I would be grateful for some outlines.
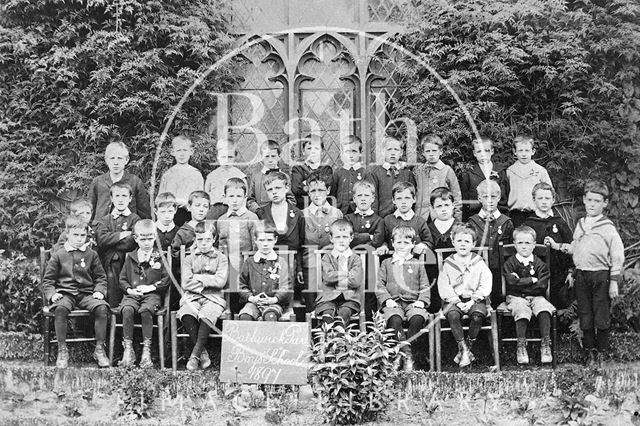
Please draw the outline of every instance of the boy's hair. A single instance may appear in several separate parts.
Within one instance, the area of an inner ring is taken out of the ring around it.
[[[70,231],[68,230],[75,229],[80,229],[87,230],[88,222],[80,216],[75,214],[71,214],[66,217],[65,222],[65,230]]]
[[[584,196],[589,192],[595,193],[603,196],[605,201],[609,199],[609,191],[607,185],[603,181],[599,180],[590,180],[585,183],[583,194]]]
[[[261,149],[261,153],[267,150],[275,149],[278,153],[280,156],[281,152],[281,148],[277,141],[276,141],[269,139],[262,145]]]
[[[455,204],[455,201],[453,195],[449,189],[445,187],[439,187],[434,189],[431,193],[430,198],[430,203],[433,207],[435,201],[438,199],[447,200],[448,200]]]
[[[386,148],[387,144],[391,141],[394,141],[400,143],[401,150],[404,150],[404,144],[402,140],[396,137],[389,135],[385,135],[383,138],[383,148]]]
[[[278,171],[276,172],[268,172],[263,182],[263,185],[266,190],[267,185],[269,185],[275,181],[278,180],[285,182],[285,186],[290,186],[291,184],[289,176],[286,173]]]
[[[354,135],[348,135],[345,142],[342,144],[343,146],[348,145],[357,144],[359,148],[359,152],[362,153],[363,148],[363,144],[361,139],[358,136]]]
[[[396,238],[410,238],[412,242],[413,240],[415,243],[416,234],[415,229],[411,227],[407,226],[399,226],[395,228],[394,228],[392,232],[392,242],[396,240]]]
[[[214,240],[217,239],[217,231],[213,221],[207,220],[206,221],[197,223],[195,227],[195,234],[199,234],[210,233],[214,239]]]
[[[110,187],[110,195],[114,194],[113,193],[114,188],[117,188],[126,189],[129,191],[129,195],[133,197],[133,189],[131,185],[129,183],[120,181],[119,182],[113,183]]]
[[[245,195],[247,194],[247,186],[244,180],[240,178],[234,177],[232,177],[227,180],[224,187],[224,192],[225,196],[227,194],[227,190],[231,188],[238,188],[243,190]]]
[[[528,226],[524,225],[522,225],[515,229],[512,236],[515,241],[516,236],[522,234],[526,234],[530,235],[533,238],[534,244],[536,240],[536,233],[534,229]]]
[[[254,237],[256,237],[257,238],[260,233],[272,234],[276,240],[278,235],[275,226],[268,224],[263,220],[261,221],[256,222],[256,226],[255,226],[253,231]]]
[[[206,199],[209,203],[210,204],[211,202],[209,194],[207,192],[199,190],[198,190],[191,192],[188,199],[188,205],[192,204],[195,198],[201,198]]]
[[[420,148],[424,151],[424,145],[428,143],[433,144],[437,145],[442,151],[443,144],[443,140],[438,136],[434,134],[426,134],[421,137],[419,143]]]
[[[516,149],[518,144],[529,143],[532,149],[536,148],[535,147],[535,142],[533,138],[533,137],[526,135],[519,135],[514,139],[513,143],[513,147],[514,151]]]
[[[185,135],[178,135],[172,139],[172,148],[175,148],[176,144],[180,142],[184,142],[188,143],[190,148],[194,145],[193,144],[190,138]]]
[[[143,219],[136,222],[134,226],[134,233],[137,237],[143,234],[155,234],[156,228],[154,222],[150,219]]]
[[[395,198],[396,194],[404,191],[408,189],[413,197],[415,197],[416,190],[413,184],[409,182],[404,181],[400,181],[393,185],[392,190],[392,198]]]
[[[539,182],[533,187],[532,192],[532,197],[535,198],[536,194],[537,191],[542,190],[546,190],[551,191],[552,197],[555,201],[557,195],[553,187],[549,184],[545,182]]]
[[[375,198],[376,192],[376,190],[374,184],[367,180],[362,180],[355,182],[353,185],[352,190],[355,194],[356,189],[360,188],[361,187],[365,187],[369,189],[372,193],[372,194]]]
[[[476,145],[484,144],[488,143],[492,149],[494,146],[494,141],[491,139],[487,137],[481,137],[473,141],[474,150]]]
[[[123,150],[126,152],[127,156],[129,156],[129,151],[127,146],[121,141],[113,141],[108,144],[105,149],[105,155],[110,151],[114,149],[118,149]]]
[[[173,193],[169,192],[164,192],[157,195],[155,201],[155,205],[156,209],[163,207],[170,207],[177,208],[177,202],[175,197]]]
[[[339,219],[335,221],[330,225],[330,235],[333,236],[335,232],[348,230],[352,237],[354,233],[353,226],[350,222],[344,219]]]
[[[69,209],[72,214],[75,214],[79,209],[83,207],[88,207],[92,212],[92,205],[90,201],[85,198],[81,198],[74,201],[70,204]]]
[[[451,233],[450,231],[451,241],[455,240],[456,236],[459,234],[463,234],[470,235],[475,245],[477,235],[476,231],[470,224],[464,223],[460,223],[452,226]]]
[[[319,141],[320,143],[321,150],[324,150],[324,141],[322,137],[314,134],[308,134],[302,141],[302,147],[303,149],[313,141]]]
[[[501,194],[501,190],[499,185],[496,181],[489,179],[485,179],[478,184],[477,188],[477,192],[479,196],[481,193],[491,193],[495,190],[500,196]]]
[[[314,182],[321,182],[325,184],[327,190],[331,189],[331,176],[328,176],[327,173],[321,173],[320,171],[316,170],[311,173],[307,179],[307,186],[310,187],[311,183]]]

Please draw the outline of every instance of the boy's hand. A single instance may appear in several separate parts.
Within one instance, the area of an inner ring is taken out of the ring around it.
[[[128,295],[137,296],[143,296],[143,293],[139,287],[135,288],[129,288],[127,289],[127,293]],[[94,295],[95,297],[95,292]]]
[[[105,297],[102,293],[98,292],[94,292],[92,296],[96,299],[100,300],[104,300],[104,296]]]
[[[260,302],[261,298],[259,296],[255,295],[248,297],[248,302],[250,302],[254,304],[260,304]]]
[[[60,293],[56,293],[51,297],[50,301],[54,303],[62,299],[63,297],[64,296]]]
[[[546,238],[545,236],[543,243],[546,245],[550,246],[552,249],[557,250],[560,248],[560,244],[556,243],[554,239],[548,236]]]
[[[385,255],[390,251],[386,245],[383,245],[376,249],[376,253],[378,256]]]
[[[515,272],[512,272],[511,275],[513,275],[516,279],[520,279],[519,275]]]
[[[569,273],[566,278],[565,280],[566,284],[567,282],[568,288],[573,288],[574,284],[574,278],[572,273]]]
[[[156,286],[152,284],[148,284],[150,285],[143,285],[136,287],[144,294],[153,292],[156,290]]]
[[[465,313],[467,313],[471,307],[472,307],[475,302],[472,300],[470,300],[466,302],[460,302],[457,306]]]
[[[274,297],[269,297],[265,298],[263,303],[266,304],[271,305],[279,303],[277,297],[273,296]]]
[[[297,282],[300,284],[304,284],[304,276],[302,272],[303,271],[298,271],[296,275]]]
[[[132,231],[121,231],[119,235],[119,240],[121,240],[130,236],[131,234],[132,236]]]
[[[425,303],[422,301],[416,301],[411,305],[416,308],[421,309],[425,308]]]
[[[396,302],[392,299],[388,299],[385,303],[387,308],[396,308],[398,306],[397,302]]]
[[[612,280],[610,281],[609,290],[609,298],[612,299],[613,299],[619,296],[619,291],[618,282],[614,280]]]
[[[422,243],[419,243],[415,245],[413,251],[415,254],[419,255],[423,254],[426,250],[427,248],[426,244]]]

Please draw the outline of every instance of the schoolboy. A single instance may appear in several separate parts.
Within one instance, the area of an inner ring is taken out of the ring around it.
[[[278,321],[290,303],[292,286],[287,259],[278,255],[274,249],[277,241],[276,230],[268,225],[260,225],[255,230],[255,239],[258,249],[253,257],[244,262],[240,276],[240,302],[244,304],[239,314],[239,320],[254,321],[260,318],[266,321]]]
[[[493,277],[493,285],[491,295],[492,306],[496,309],[503,300],[501,281],[501,275],[499,253],[499,243],[507,244],[511,243],[514,227],[509,217],[501,213],[498,209],[498,205],[501,195],[500,187],[496,181],[492,180],[484,180],[478,185],[477,192],[482,208],[479,212],[470,218],[468,223],[474,228],[478,237],[477,245],[489,248],[489,264]]]
[[[99,258],[98,254],[86,245],[87,232],[85,219],[73,214],[66,219],[65,224],[67,239],[61,248],[53,252],[46,266],[42,283],[45,300],[50,303],[49,309],[53,311],[55,316],[55,331],[58,344],[57,368],[67,368],[69,355],[66,343],[68,315],[76,307],[89,310],[93,313],[96,345],[93,355],[101,368],[110,366],[104,347],[109,306],[105,300],[107,290],[106,275]]]
[[[143,342],[143,349],[139,366],[143,368],[152,368],[151,349],[154,315],[162,306],[162,295],[170,284],[169,272],[164,268],[160,253],[154,248],[156,236],[155,224],[149,219],[144,219],[137,222],[134,226],[134,237],[139,249],[127,253],[123,268],[120,275],[120,286],[125,294],[117,310],[122,315],[123,325],[123,340],[124,354],[119,366],[128,367],[135,363],[136,357],[133,347],[134,317],[138,313],[141,319]]]
[[[336,199],[338,208],[342,211],[343,215],[354,212],[356,208],[353,198],[353,187],[355,183],[363,181],[365,177],[365,170],[361,163],[363,144],[360,138],[354,135],[349,135],[346,139],[341,148],[342,167],[335,169],[333,175],[331,193]]]
[[[189,164],[189,160],[194,151],[192,141],[187,137],[182,134],[173,138],[172,143],[171,155],[175,158],[176,164],[171,167],[162,175],[158,191],[159,193],[170,192],[175,196],[178,208],[174,219],[178,228],[191,219],[188,209],[188,197],[194,191],[201,191],[204,187],[204,180],[200,171]]]
[[[443,187],[449,189],[454,199],[455,213],[456,219],[461,220],[461,215],[462,199],[460,187],[458,180],[452,168],[444,163],[441,159],[443,145],[443,141],[438,135],[428,134],[420,137],[420,146],[426,163],[418,165],[412,170],[416,181],[417,195],[415,213],[427,220],[434,217],[431,208],[430,195],[435,188]]]
[[[382,165],[375,165],[368,170],[367,175],[367,179],[373,183],[376,190],[376,196],[372,208],[380,217],[384,218],[394,211],[392,191],[393,186],[399,182],[409,182],[415,187],[416,184],[414,175],[406,166],[405,162],[401,161],[403,154],[403,147],[401,141],[391,136],[385,136],[383,140],[384,157],[385,159]]]
[[[471,169],[462,173],[460,180],[460,186],[462,194],[463,203],[462,214],[463,221],[467,221],[470,217],[479,212],[481,208],[481,204],[478,200],[477,187],[483,181],[489,179],[497,182],[501,192],[501,197],[498,204],[499,209],[505,214],[507,211],[507,202],[510,189],[508,180],[506,174],[506,166],[497,163],[493,163],[491,158],[494,153],[493,141],[488,138],[481,138],[473,143],[473,152],[476,162]]]
[[[474,342],[481,329],[484,319],[488,313],[486,299],[491,294],[492,280],[492,274],[482,258],[470,250],[475,247],[476,237],[476,230],[467,224],[458,224],[451,230],[451,237],[456,253],[448,257],[444,262],[438,278],[438,290],[443,302],[443,312],[448,320],[453,334],[458,346],[458,353],[454,360],[461,367],[468,366],[475,358],[472,352]],[[464,314],[469,315],[470,321],[467,343],[465,342],[461,319]]]
[[[129,161],[129,150],[123,142],[110,142],[105,149],[105,161],[110,171],[95,178],[89,186],[88,197],[91,203],[93,215],[91,220],[98,220],[110,213],[112,209],[111,198],[111,186],[115,183],[124,183],[130,186],[132,190],[132,194],[129,209],[140,218],[151,218],[151,210],[148,192],[140,178],[126,171],[125,168]]]
[[[604,181],[592,180],[585,183],[583,199],[587,216],[580,219],[574,231],[572,244],[561,244],[550,238],[548,242],[553,249],[559,249],[572,255],[576,270],[573,276],[578,308],[578,315],[583,333],[583,347],[587,353],[586,361],[589,366],[604,352],[609,351],[610,304],[619,294],[618,283],[624,261],[624,245],[612,221],[604,216],[604,209],[608,206],[609,190]]]
[[[195,226],[195,246],[191,253],[186,257],[182,270],[183,274],[181,281],[183,291],[177,316],[189,335],[191,342],[194,346],[186,366],[187,370],[206,369],[212,364],[205,347],[208,336],[225,309],[226,303],[223,292],[227,282],[228,274],[228,261],[226,255],[214,247],[217,235],[215,228],[212,223],[199,222]]]
[[[520,226],[533,212],[535,208],[531,195],[533,188],[536,184],[544,182],[551,185],[551,181],[547,170],[542,166],[536,163],[532,158],[535,154],[534,139],[528,136],[517,136],[514,141],[514,146],[513,151],[516,158],[516,162],[507,168],[506,173],[509,183],[508,205],[509,211],[509,216],[516,227]]]
[[[248,174],[249,183],[249,188],[247,206],[248,209],[260,217],[262,208],[269,202],[269,197],[268,192],[264,186],[267,175],[274,172],[285,172],[279,168],[281,152],[280,145],[275,141],[271,140],[267,140],[265,144],[261,146],[262,162],[263,167]],[[295,197],[290,191],[285,195],[290,202],[295,204]]]
[[[160,246],[163,251],[167,250],[176,234],[179,228],[175,225],[174,219],[177,209],[177,203],[173,194],[169,192],[162,192],[156,198],[155,203],[156,223],[155,221],[156,235],[159,242]]]
[[[178,230],[171,244],[172,252],[172,256],[179,256],[181,246],[184,245],[187,250],[195,242],[195,228],[197,224],[204,223],[207,216],[210,205],[210,201],[209,194],[203,191],[194,191],[189,195],[188,202],[188,208],[191,215],[191,220],[183,224]]]
[[[225,186],[228,180],[233,178],[240,179],[246,182],[247,178],[245,174],[233,164],[236,162],[237,152],[235,142],[226,140],[219,140],[216,145],[216,156],[219,167],[208,174],[206,179],[204,191],[209,194],[212,205],[209,211],[208,219],[216,220],[224,214],[228,208],[228,204],[225,195]]]
[[[550,273],[546,263],[533,254],[536,242],[536,234],[534,230],[526,225],[514,229],[513,236],[516,253],[505,261],[502,272],[506,282],[506,303],[513,316],[515,321],[517,341],[517,363],[522,364],[529,364],[527,349],[526,330],[532,315],[537,316],[541,335],[541,363],[552,363],[551,342],[550,338],[551,316],[556,309],[545,297],[549,281]]]
[[[373,211],[372,207],[375,197],[375,187],[370,181],[362,180],[353,184],[353,196],[355,207],[355,211],[346,215],[345,219],[351,223],[354,229],[354,237],[351,246],[351,248],[362,245],[370,245],[376,249],[384,243],[385,232],[384,231],[384,220]]]
[[[546,183],[538,183],[533,187],[532,196],[535,207],[534,213],[526,219],[525,224],[536,231],[536,244],[548,244],[549,238],[558,243],[572,243],[572,233],[567,223],[559,216],[554,215],[552,207],[556,199],[556,194],[552,186]],[[557,309],[563,309],[569,306],[575,299],[573,288],[569,288],[567,278],[569,271],[574,265],[570,254],[552,248],[550,263],[551,268],[550,287],[550,301]]]
[[[117,182],[111,186],[111,203],[113,207],[113,211],[99,219],[95,225],[98,252],[107,275],[107,300],[110,306],[118,306],[124,294],[119,283],[119,278],[125,259],[126,253],[136,248],[136,243],[132,233],[135,223],[141,218],[129,209],[130,202],[132,197],[132,189],[127,182]]]
[[[416,232],[417,241],[413,250],[416,255],[421,255],[432,249],[433,243],[430,231],[426,220],[420,216],[416,215],[412,208],[415,201],[415,188],[413,184],[408,182],[399,182],[393,185],[392,194],[393,204],[396,208],[394,212],[388,215],[384,218],[385,242],[377,251],[380,255],[386,254],[392,242],[392,233],[395,228],[399,226],[408,226],[413,228]]]
[[[309,135],[303,139],[302,144],[304,158],[304,162],[293,166],[291,172],[291,189],[296,199],[296,204],[299,209],[304,209],[310,204],[308,190],[308,177],[312,172],[316,172],[326,177],[329,182],[331,182],[333,171],[331,166],[321,164],[324,151],[324,141],[320,136],[314,135]]]
[[[428,318],[427,308],[430,303],[430,292],[429,279],[422,262],[413,259],[413,251],[416,234],[413,228],[405,226],[400,226],[395,228],[392,234],[392,240],[394,252],[393,256],[382,261],[377,278],[376,295],[388,328],[395,330],[395,334],[400,342],[412,339],[425,325]],[[402,348],[406,356],[404,363],[405,371],[413,371],[413,357],[410,343]],[[405,335],[403,327],[403,321],[408,321],[408,329]]]
[[[81,198],[72,202],[69,207],[70,215],[75,215],[80,217],[86,221],[87,225],[87,239],[85,245],[90,248],[96,248],[95,233],[91,225],[92,209],[91,202],[85,198]],[[66,230],[63,230],[56,243],[52,248],[52,252],[62,248],[67,239],[67,235]]]

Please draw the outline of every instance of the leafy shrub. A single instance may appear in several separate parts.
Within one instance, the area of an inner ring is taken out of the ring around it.
[[[17,254],[7,257],[0,249],[0,331],[19,331],[38,332],[42,319],[41,309],[43,304],[39,283],[39,266],[36,260],[28,259],[23,255]]]
[[[160,390],[167,386],[171,380],[171,377],[161,370],[155,370],[135,368],[118,369],[119,376],[114,380],[113,391],[119,396],[119,408],[118,415],[133,419],[147,418],[151,416],[150,409],[151,406],[160,393]]]
[[[342,328],[324,324],[321,330],[316,330],[316,341],[313,346],[312,357],[313,366],[310,373],[312,384],[319,397],[321,409],[325,420],[333,424],[357,424],[368,421],[373,421],[383,414],[391,401],[393,393],[393,364],[399,356],[397,341],[390,332],[384,330],[384,324],[380,323],[368,328],[367,332],[360,332],[352,326],[346,331]]]

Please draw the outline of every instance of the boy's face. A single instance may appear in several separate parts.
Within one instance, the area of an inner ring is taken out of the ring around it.
[[[490,191],[486,192],[478,193],[478,199],[481,203],[484,210],[488,213],[493,213],[497,208],[500,197],[500,193],[497,191]]]
[[[342,160],[345,165],[352,165],[361,161],[361,153],[359,148],[360,148],[359,144],[348,144],[343,146],[342,155]]]
[[[173,221],[177,209],[173,206],[163,206],[156,209],[156,216],[158,221],[164,226],[170,225]]]
[[[319,207],[323,206],[327,200],[328,190],[325,183],[320,181],[310,182],[308,189],[308,194],[312,203]]]
[[[153,248],[155,241],[155,234],[146,232],[139,235],[134,233],[134,239],[138,245],[140,249],[144,252],[150,252]]]
[[[366,211],[370,209],[375,197],[371,189],[366,187],[358,187],[354,192],[353,199],[355,203],[357,208],[361,211]]]
[[[445,221],[450,220],[453,216],[454,206],[451,200],[449,199],[435,198],[433,205],[433,210],[435,215],[437,219],[441,221]]]
[[[280,155],[277,149],[268,149],[268,148],[263,151],[263,163],[266,168],[269,169],[277,168],[280,159]]]
[[[405,254],[411,253],[415,245],[412,238],[406,237],[395,237],[392,242],[394,251],[402,255],[407,255]]]
[[[81,246],[85,244],[87,236],[87,232],[86,228],[73,228],[67,230],[67,240],[72,247],[76,249],[80,248]]]
[[[236,156],[235,150],[232,150],[224,148],[223,149],[219,149],[217,153],[217,161],[220,166],[225,166],[236,163],[235,162]]]
[[[470,254],[471,250],[474,246],[473,239],[471,235],[464,233],[457,233],[454,238],[452,242],[457,254],[462,256],[466,256]]]
[[[425,143],[423,147],[423,154],[427,163],[432,164],[436,164],[440,159],[441,153],[441,149],[437,144],[429,143]]]
[[[195,243],[198,250],[205,253],[211,250],[215,241],[215,239],[211,232],[205,232],[201,233],[196,233],[195,239]]]
[[[603,195],[592,192],[588,192],[583,196],[583,200],[587,216],[593,217],[601,215],[608,204]]]
[[[128,189],[124,188],[115,187],[111,189],[111,201],[115,209],[119,212],[123,212],[128,207],[130,203],[132,198],[130,193]]]
[[[479,164],[488,164],[491,160],[491,158],[494,152],[491,144],[487,142],[482,143],[474,143],[474,149],[473,154]]]
[[[232,212],[236,212],[246,205],[246,196],[245,191],[241,188],[233,187],[229,187],[225,192],[225,200],[228,204],[229,208]]]
[[[535,153],[535,151],[529,142],[522,142],[516,144],[514,149],[514,153],[518,161],[523,164],[528,164],[532,159],[532,157]]]
[[[349,249],[350,244],[353,240],[353,236],[351,232],[347,229],[332,229],[330,237],[334,249],[339,252],[343,252]]]
[[[283,181],[279,179],[277,179],[265,186],[265,190],[266,190],[270,201],[276,204],[279,204],[286,201],[286,195],[289,190],[289,186]]]
[[[173,144],[171,154],[176,160],[177,164],[184,164],[188,163],[190,157],[193,153],[193,149],[191,143],[186,141],[178,141]]]
[[[75,214],[81,217],[88,222],[90,221],[92,215],[92,211],[91,207],[87,206],[81,206],[74,211],[74,215]]]
[[[199,222],[205,219],[209,209],[209,202],[206,198],[195,197],[190,205],[188,210],[191,212],[192,219]]]
[[[554,201],[555,201],[551,190],[546,190],[540,189],[535,192],[533,199],[535,205],[537,209],[544,213],[548,213],[552,208]]]
[[[105,161],[108,167],[111,174],[118,175],[124,172],[124,170],[129,160],[129,157],[127,151],[116,147],[105,150]]]
[[[320,163],[322,154],[322,148],[320,142],[312,139],[309,143],[306,144],[303,150],[305,159],[311,163]]]
[[[385,147],[385,161],[391,164],[396,164],[399,162],[402,155],[402,149],[400,141],[394,140],[387,140]]]
[[[410,189],[406,189],[396,193],[393,198],[393,203],[397,209],[400,213],[404,214],[410,211],[412,207],[415,202],[415,197],[411,193]]]
[[[268,254],[272,252],[275,246],[277,239],[275,234],[271,233],[259,232],[257,234],[255,242],[259,252],[264,255]]]
[[[516,235],[514,238],[514,243],[517,253],[521,256],[525,258],[529,257],[532,253],[535,247],[535,241],[532,235],[525,233],[516,233]]]

